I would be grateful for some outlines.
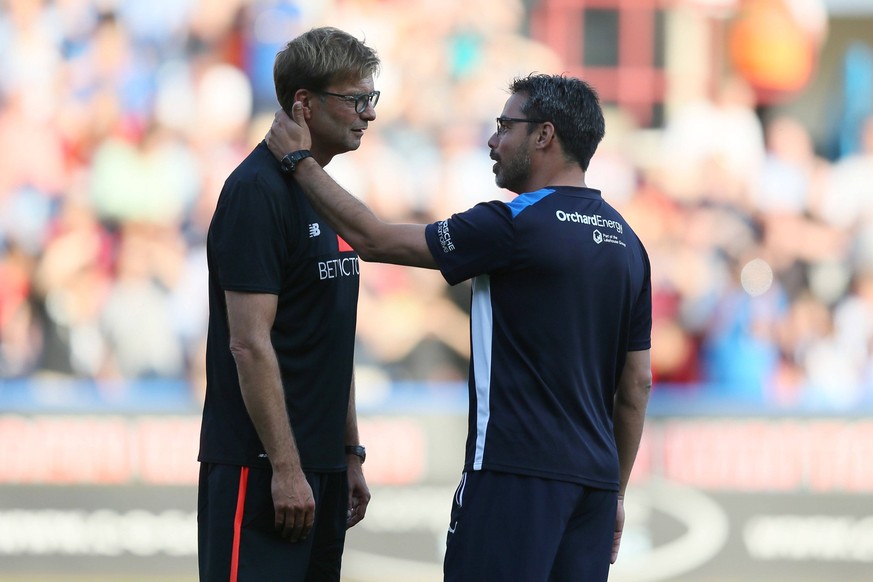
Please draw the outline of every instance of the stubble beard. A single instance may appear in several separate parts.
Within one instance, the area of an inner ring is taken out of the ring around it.
[[[515,151],[513,156],[502,161],[498,172],[495,177],[497,186],[517,193],[521,193],[521,191],[528,179],[530,173],[531,159],[525,146],[521,146]]]

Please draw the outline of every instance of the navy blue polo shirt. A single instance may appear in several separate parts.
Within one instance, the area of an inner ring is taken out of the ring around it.
[[[651,292],[649,259],[640,240],[617,211],[604,201],[598,190],[570,187],[551,187],[520,195],[511,202],[489,201],[426,227],[426,241],[445,279],[452,285],[472,278],[470,396],[469,429],[466,446],[465,471],[494,470],[576,482],[593,487],[618,490],[619,470],[612,418],[614,393],[628,352],[651,348]]]

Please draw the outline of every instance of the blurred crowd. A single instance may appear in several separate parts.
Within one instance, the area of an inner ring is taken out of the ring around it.
[[[331,0],[1,0],[0,39],[0,378],[187,379],[195,396],[202,393],[207,310],[205,233],[224,178],[265,134],[277,107],[272,82],[272,58],[288,39],[313,26],[334,25],[364,39],[381,55],[384,70],[375,83],[383,95],[360,150],[337,158],[326,169],[388,220],[432,221],[485,200],[510,197],[494,185],[486,143],[514,75],[565,70],[552,50],[524,36],[525,3],[520,0],[485,0],[471,7],[460,0]],[[859,149],[834,160],[821,158],[803,121],[785,116],[759,117],[747,86],[728,78],[715,96],[676,108],[661,129],[640,128],[623,111],[608,110],[606,139],[593,160],[587,182],[624,213],[650,251],[654,280],[653,360],[657,388],[723,396],[778,406],[846,409],[873,401],[873,119],[858,127]],[[437,272],[364,263],[359,310],[357,365],[359,382],[459,382],[467,376],[469,286],[448,287]]]

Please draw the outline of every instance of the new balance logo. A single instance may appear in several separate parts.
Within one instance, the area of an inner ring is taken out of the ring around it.
[[[311,238],[319,236],[321,233],[320,229],[320,225],[317,223],[312,223],[310,224],[309,225],[309,237]]]

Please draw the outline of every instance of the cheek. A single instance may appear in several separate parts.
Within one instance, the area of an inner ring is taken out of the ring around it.
[[[326,119],[322,118],[316,123],[310,124],[310,132],[313,138],[319,140],[326,140],[333,141],[337,139],[341,132],[341,124],[333,119]]]

